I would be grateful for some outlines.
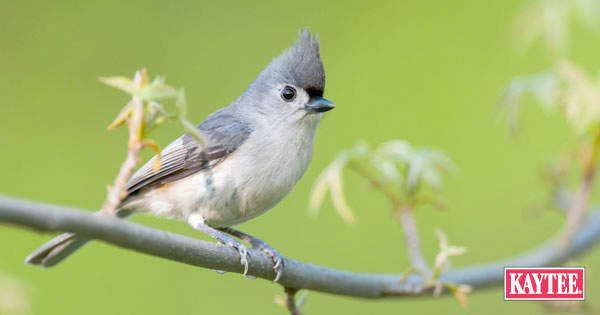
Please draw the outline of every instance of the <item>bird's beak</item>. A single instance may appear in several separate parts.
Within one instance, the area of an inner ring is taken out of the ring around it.
[[[310,102],[305,105],[305,109],[311,111],[320,113],[328,111],[334,108],[335,108],[335,104],[332,102],[324,98],[320,97],[315,97],[311,98]]]

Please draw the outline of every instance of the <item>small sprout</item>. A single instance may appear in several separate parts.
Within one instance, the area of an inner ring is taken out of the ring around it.
[[[343,179],[342,171],[345,165],[344,160],[342,159],[337,159],[325,169],[317,179],[312,189],[310,201],[310,212],[315,215],[316,215],[324,200],[326,194],[329,189],[330,195],[335,209],[343,220],[344,221],[351,224],[355,222],[355,218],[353,212],[346,201],[343,191]]]
[[[107,128],[109,130],[113,130],[121,126],[126,123],[127,119],[131,116],[133,109],[133,104],[130,102],[124,107],[122,109],[115,119],[113,121]]]
[[[137,96],[146,101],[156,101],[164,99],[173,99],[178,97],[179,91],[165,84],[165,77],[157,76],[151,83],[144,68],[140,73],[142,74],[142,80],[138,87],[135,81],[121,76],[111,77],[101,77],[99,81],[123,91],[133,96]]]
[[[337,157],[320,175],[315,182],[311,191],[310,206],[311,213],[316,214],[324,201],[327,191],[331,191],[331,196],[335,209],[346,222],[354,222],[354,215],[343,194],[343,171],[348,167],[367,179],[374,188],[380,190],[398,207],[405,205],[414,206],[418,204],[430,203],[440,208],[444,207],[445,202],[433,194],[422,192],[424,187],[429,187],[436,192],[441,189],[443,174],[454,170],[454,163],[441,152],[425,148],[413,148],[408,142],[400,140],[392,140],[382,144],[375,150],[371,150],[365,142],[360,142],[352,148],[341,152]]]
[[[187,104],[184,89],[178,90],[166,84],[164,77],[158,76],[150,82],[145,69],[143,69],[136,74],[141,77],[133,80],[121,76],[113,77],[101,77],[100,81],[125,92],[144,101],[144,117],[142,135],[148,134],[153,129],[164,122],[173,118],[177,118],[182,125],[186,133],[194,137],[201,147],[206,147],[206,141],[204,137],[192,123],[187,120]],[[133,103],[129,102],[121,111],[114,121],[109,125],[108,129],[112,130],[124,124],[132,115],[134,108]],[[163,104],[157,101],[167,99],[175,99],[175,112],[172,114],[168,113]]]
[[[519,115],[522,98],[526,93],[532,95],[535,101],[544,109],[548,111],[557,108],[557,104],[559,80],[555,72],[551,70],[547,70],[539,73],[525,76],[519,76],[512,79],[505,90],[501,100],[501,104],[505,109],[507,116],[507,122],[510,130],[514,132],[518,131],[519,121]]]
[[[157,76],[151,83],[142,89],[140,96],[143,100],[150,101],[156,101],[166,99],[174,99],[179,97],[179,91],[172,87],[165,84],[165,78],[161,76]]]
[[[531,46],[536,40],[541,39],[548,49],[556,55],[561,55],[564,53],[569,33],[569,19],[570,1],[540,0],[542,1],[536,1],[525,9],[517,18],[515,25],[515,34],[518,39],[519,48],[524,51]]]
[[[140,94],[139,93],[140,88],[136,87],[132,79],[120,76],[115,77],[100,77],[99,80],[103,83],[110,86],[118,89],[127,93],[127,94],[134,95]],[[145,70],[144,73],[145,75]]]
[[[538,39],[542,39],[547,49],[556,57],[556,66],[552,69],[536,74],[514,78],[507,87],[502,102],[508,113],[508,123],[512,130],[516,130],[521,99],[523,95],[528,94],[532,96],[535,102],[546,108],[557,109],[561,112],[576,135],[581,136],[595,128],[600,122],[600,76],[592,77],[580,68],[566,60],[565,55],[569,38],[572,17],[579,21],[582,26],[600,35],[600,1],[594,0],[537,0],[528,5],[516,19],[515,30],[523,48],[527,48]]]
[[[502,99],[502,103],[507,113],[509,127],[513,130],[517,130],[519,110],[523,95],[530,94],[537,103],[543,108],[561,112],[576,135],[581,135],[594,129],[600,122],[600,77],[592,78],[582,69],[571,63],[566,61],[558,64],[557,68],[532,75],[517,77],[510,82]]]
[[[391,140],[384,143],[378,148],[377,153],[381,156],[403,163],[409,163],[413,157],[414,151],[411,145],[407,141],[401,140]]]
[[[335,209],[344,221],[351,224],[355,222],[354,214],[352,210],[349,206],[343,193],[343,169],[347,167],[349,163],[357,159],[363,158],[368,152],[368,147],[365,142],[360,141],[355,147],[341,152],[337,157],[319,176],[313,185],[310,195],[309,209],[313,216],[317,214],[324,201],[325,195],[329,190]]]
[[[453,283],[435,281],[432,285],[433,289],[433,297],[439,297],[444,289],[445,288],[452,292],[454,297],[462,308],[466,308],[468,305],[468,299],[467,295],[472,292],[472,288],[470,285],[462,284],[457,285]]]
[[[458,285],[447,283],[442,284],[451,291],[461,307],[466,308],[468,304],[467,301],[468,303],[467,295],[472,292],[472,287],[469,285],[462,284]]]
[[[562,62],[559,66],[557,71],[564,82],[564,87],[561,93],[560,104],[563,109],[564,115],[571,126],[578,134],[582,134],[596,127],[600,121],[600,76],[596,78],[590,77],[584,70],[569,62]]]
[[[454,163],[445,155],[438,151],[425,148],[413,148],[408,142],[399,140],[393,140],[384,143],[379,147],[375,154],[406,170],[405,183],[407,191],[411,194],[415,194],[420,185],[423,184],[437,190],[441,190],[442,182],[441,178],[442,174],[452,172],[455,168]],[[401,185],[401,182],[396,183]]]
[[[440,281],[438,279],[441,274],[438,270],[441,270],[441,266],[445,265],[447,261],[447,257],[451,256],[462,255],[467,249],[460,247],[448,246],[445,235],[441,231],[437,230],[436,232],[440,244],[440,248],[445,248],[440,252],[446,252],[445,259],[440,258],[436,260],[436,269],[433,274],[428,274],[417,268],[411,267],[403,273],[401,278],[399,280],[400,283],[404,283],[411,274],[416,274],[423,278],[423,285],[418,290],[413,293],[420,294],[432,288],[432,293],[433,297],[439,297],[445,288],[451,291],[461,307],[465,308],[467,305],[467,295],[473,291],[471,285],[461,284],[458,285],[453,283]],[[443,259],[446,262],[442,262]]]
[[[309,211],[313,217],[317,215],[324,201],[329,188],[329,183],[331,175],[332,169],[332,165],[329,165],[318,177],[311,188],[309,204]]]
[[[421,172],[423,168],[424,161],[408,142],[399,140],[393,140],[382,144],[376,152],[376,154],[394,164],[398,167],[399,164],[406,168],[405,184],[408,191],[416,191],[419,184]],[[399,186],[403,184],[403,182],[396,182]]]
[[[574,8],[575,14],[581,24],[588,29],[597,33],[600,33],[600,2],[596,0],[574,0]]]
[[[450,246],[444,233],[440,230],[436,228],[436,236],[438,240],[440,251],[436,257],[433,273],[428,276],[421,272],[413,270],[410,273],[418,273],[424,278],[424,284],[422,290],[433,289],[433,296],[438,297],[440,296],[444,288],[450,290],[459,303],[462,308],[467,307],[467,294],[471,292],[472,288],[471,286],[462,284],[458,285],[453,283],[441,281],[438,280],[445,270],[449,263],[449,257],[462,255],[468,250],[464,247]],[[400,281],[405,280],[409,274],[404,274]]]
[[[519,48],[524,51],[539,39],[554,56],[561,56],[565,54],[569,40],[571,21],[573,15],[580,23],[584,27],[595,32],[600,32],[600,4],[595,0],[538,0],[526,7],[517,18],[514,28],[514,32],[518,40]]]
[[[449,246],[448,241],[446,235],[440,230],[436,228],[436,236],[438,240],[439,252],[436,256],[434,270],[434,277],[436,278],[443,273],[444,269],[449,262],[449,258],[455,256],[463,255],[467,251],[467,247]]]
[[[393,160],[379,156],[374,154],[370,156],[369,164],[372,165],[381,176],[384,182],[389,183],[393,183],[400,187],[403,183],[404,179],[396,164]]]

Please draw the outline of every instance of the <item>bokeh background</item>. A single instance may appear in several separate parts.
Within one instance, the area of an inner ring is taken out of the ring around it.
[[[308,26],[320,35],[327,78],[326,96],[337,104],[337,109],[326,114],[318,131],[313,162],[292,193],[273,210],[239,228],[262,238],[288,256],[313,263],[362,272],[402,272],[408,265],[400,227],[391,219],[387,201],[353,174],[347,174],[346,194],[358,218],[354,228],[341,221],[328,201],[315,219],[307,214],[310,185],[338,152],[364,138],[371,146],[392,139],[405,139],[418,146],[430,146],[444,151],[458,165],[458,171],[446,180],[443,194],[449,202],[446,212],[424,207],[416,213],[426,256],[431,260],[438,251],[433,228],[442,228],[453,244],[468,246],[470,252],[453,260],[454,267],[503,258],[532,248],[558,231],[563,221],[562,215],[551,211],[531,212],[531,208],[544,203],[546,190],[539,176],[540,167],[571,141],[566,123],[558,116],[548,116],[534,106],[524,107],[522,132],[515,138],[496,114],[500,94],[511,76],[543,70],[553,62],[540,46],[519,54],[510,27],[526,1],[301,1],[100,1],[0,1],[0,190],[1,194],[96,210],[105,198],[105,186],[111,182],[124,156],[126,131],[107,132],[106,128],[128,97],[98,82],[98,76],[131,75],[140,67],[147,67],[151,74],[165,74],[170,85],[186,87],[191,121],[200,122],[208,114],[234,100],[269,61],[294,42],[298,29]],[[45,270],[23,265],[24,256],[51,237],[9,226],[0,226],[0,271],[26,289],[31,314],[286,314],[286,310],[272,301],[283,289],[272,283],[202,269],[122,250],[96,241],[54,269]],[[309,292],[304,308],[307,314],[395,314],[399,313],[464,314],[537,314],[545,312],[538,302],[504,302],[501,288],[473,293],[465,310],[453,298],[370,301]],[[589,70],[600,67],[598,38],[573,26],[570,57]],[[587,308],[598,311],[600,277],[595,271],[600,249],[572,262],[587,267]],[[137,215],[134,222],[206,239],[181,223]],[[162,125],[152,136],[163,146],[183,132],[177,123]]]

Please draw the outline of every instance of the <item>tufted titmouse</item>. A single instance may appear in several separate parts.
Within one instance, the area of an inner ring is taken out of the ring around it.
[[[118,208],[117,216],[126,217],[132,214],[145,212],[164,217],[187,221],[190,226],[207,234],[222,243],[235,248],[240,253],[240,261],[247,273],[247,248],[232,236],[249,243],[255,248],[262,250],[273,259],[277,282],[283,272],[282,257],[275,249],[256,238],[236,230],[230,227],[258,216],[274,206],[287,195],[304,173],[311,159],[316,128],[323,113],[334,108],[334,104],[324,98],[325,74],[319,51],[319,40],[307,30],[302,30],[294,45],[286,50],[263,70],[242,95],[228,106],[211,114],[197,127],[208,141],[208,145],[203,151],[190,135],[183,135],[167,146],[160,156],[160,170],[153,169],[155,156],[136,172],[128,183],[128,195]],[[26,262],[47,267],[56,264],[89,241],[69,232],[50,241],[27,257]]]

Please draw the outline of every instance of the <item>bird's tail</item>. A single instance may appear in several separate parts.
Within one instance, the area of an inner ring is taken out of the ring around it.
[[[33,265],[39,265],[43,267],[50,267],[60,262],[74,252],[87,243],[90,239],[82,238],[73,233],[64,233],[46,243],[32,253],[25,259],[25,263]]]
[[[79,235],[72,233],[64,233],[47,242],[24,259],[26,264],[37,265],[44,267],[51,267],[55,265],[72,254],[92,239],[77,236]],[[121,209],[115,214],[120,218],[126,218],[132,215],[130,211]],[[102,211],[99,211],[94,214],[100,215]]]

